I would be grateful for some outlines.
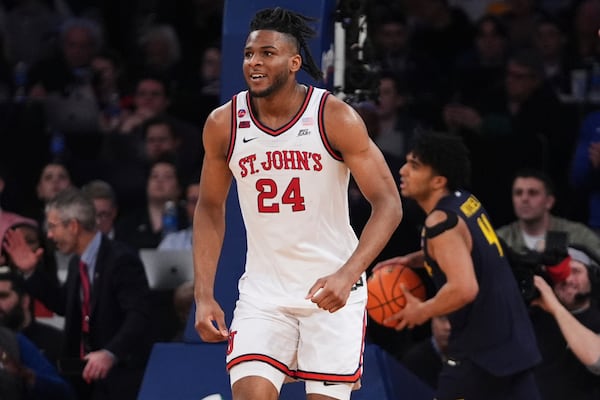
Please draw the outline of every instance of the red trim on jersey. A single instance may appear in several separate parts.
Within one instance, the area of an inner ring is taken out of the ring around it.
[[[270,365],[281,372],[290,377],[295,379],[347,383],[354,383],[360,378],[362,369],[362,364],[360,364],[357,370],[353,374],[345,375],[320,373],[316,372],[298,371],[291,370],[284,364],[270,357],[260,354],[247,354],[235,358],[226,365],[228,371],[235,366],[245,362],[254,361],[263,362]],[[362,353],[361,355],[361,362],[362,360]]]
[[[231,127],[230,140],[228,148],[228,151],[226,159],[227,163],[229,163],[231,159],[233,153],[235,142],[237,130],[237,95],[234,95],[231,101]]]
[[[325,127],[324,112],[324,108],[326,100],[331,93],[327,91],[323,96],[320,102],[318,110],[318,122],[319,130],[323,144],[327,151],[335,160],[339,161],[343,161],[343,158],[340,152],[334,150],[329,141],[327,137]]]
[[[272,358],[268,356],[260,354],[246,354],[235,358],[228,362],[226,366],[227,370],[229,370],[233,367],[241,363],[251,361],[258,361],[266,363],[270,365],[285,374],[291,377],[295,376],[295,371],[291,370],[284,364],[279,361]]]
[[[246,354],[235,358],[228,362],[226,366],[228,371],[233,367],[244,362],[253,361],[263,362],[270,365],[281,372],[290,377],[296,379],[330,382],[349,383],[353,383],[359,380],[362,374],[362,368],[364,360],[365,337],[366,333],[367,319],[365,310],[363,321],[363,337],[359,364],[355,372],[347,375],[322,373],[306,371],[295,371],[290,369],[284,364],[277,360],[262,354]]]
[[[250,117],[257,128],[272,136],[277,136],[291,128],[299,120],[306,110],[308,105],[314,89],[313,86],[309,86],[302,105],[291,121],[281,127],[276,129],[272,129],[262,124],[255,116],[249,92],[247,92],[246,97]]]
[[[361,376],[361,368],[360,366],[353,374],[349,375],[327,374],[301,371],[297,371],[294,378],[299,379],[306,380],[319,381],[332,382],[349,383],[353,383],[359,380]]]

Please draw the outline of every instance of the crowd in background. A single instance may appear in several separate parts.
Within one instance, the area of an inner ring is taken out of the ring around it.
[[[224,1],[191,0],[187,1],[1,0],[0,9],[0,212],[12,222],[0,223],[0,240],[9,226],[31,227],[39,246],[47,248],[45,268],[64,282],[68,257],[61,255],[45,237],[44,205],[65,188],[80,187],[94,200],[99,231],[134,248],[190,248],[190,228],[203,156],[201,133],[207,114],[220,103],[220,78],[221,35]],[[359,69],[347,79],[346,96],[363,118],[371,136],[383,152],[396,178],[412,137],[422,129],[445,130],[463,137],[470,151],[472,164],[471,189],[485,205],[496,228],[521,218],[516,212],[514,179],[525,167],[539,171],[553,183],[546,211],[600,233],[600,0],[378,0],[365,2],[339,2],[364,6],[367,37],[358,59],[355,50],[348,50],[348,64]],[[405,199],[405,218],[378,261],[418,249],[423,214],[415,204]],[[400,358],[412,343],[429,336],[429,327],[398,333],[370,324],[370,338]],[[369,216],[368,205],[354,186],[350,186],[351,220],[358,234]],[[163,212],[168,202],[174,203],[178,218],[175,226],[164,226]],[[157,339],[163,340],[180,332],[168,331]],[[176,299],[189,308],[190,296],[188,289],[186,300]],[[167,233],[180,233],[165,240]]]

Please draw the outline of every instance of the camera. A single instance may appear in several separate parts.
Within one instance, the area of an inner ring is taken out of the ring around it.
[[[566,232],[554,231],[549,231],[546,233],[545,244],[543,251],[528,250],[524,253],[520,253],[509,247],[503,241],[502,245],[506,253],[521,294],[524,300],[528,305],[535,299],[539,297],[539,293],[533,282],[534,275],[542,276],[552,287],[557,280],[557,276],[565,275],[565,267],[563,264],[568,257],[568,238]]]

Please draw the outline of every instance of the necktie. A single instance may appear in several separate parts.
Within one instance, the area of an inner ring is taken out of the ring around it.
[[[82,358],[87,354],[86,350],[88,346],[86,344],[88,338],[89,330],[90,299],[90,282],[86,264],[82,260],[79,263],[79,267],[81,286],[82,296],[81,313],[82,311],[81,318],[82,323],[81,328],[81,337],[82,337],[80,349],[80,353]]]

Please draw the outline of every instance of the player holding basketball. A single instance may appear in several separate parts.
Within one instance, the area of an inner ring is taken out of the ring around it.
[[[385,245],[402,218],[400,196],[381,153],[369,138],[363,122],[351,107],[323,90],[297,83],[296,74],[303,67],[315,80],[322,76],[307,47],[308,38],[315,33],[308,25],[311,19],[280,8],[261,10],[253,18],[244,51],[243,73],[249,88],[210,114],[204,129],[205,156],[194,223],[195,295],[197,305],[196,328],[203,340],[210,342],[229,340],[227,362],[234,399],[276,400],[285,378],[306,380],[307,399],[349,399],[351,390],[360,377],[365,315],[366,292],[364,271]],[[246,229],[248,246],[245,270],[239,284],[240,293],[230,330],[226,327],[223,311],[214,298],[213,286],[225,228],[225,202],[233,176],[236,180],[239,200]],[[374,209],[359,242],[350,226],[347,192],[350,171]]]
[[[422,251],[400,260],[412,266],[424,261],[424,265],[438,290],[435,296],[423,302],[404,290],[407,301],[406,307],[389,319],[397,321],[396,330],[421,325],[433,317],[447,314],[452,326],[448,347],[448,359],[440,373],[436,399],[441,400],[469,399],[528,400],[540,398],[530,369],[541,360],[536,341],[525,305],[501,246],[484,208],[472,194],[462,190],[470,173],[468,151],[459,137],[429,132],[418,137],[412,150],[406,157],[406,163],[400,170],[402,195],[415,199],[427,215],[422,235]]]

